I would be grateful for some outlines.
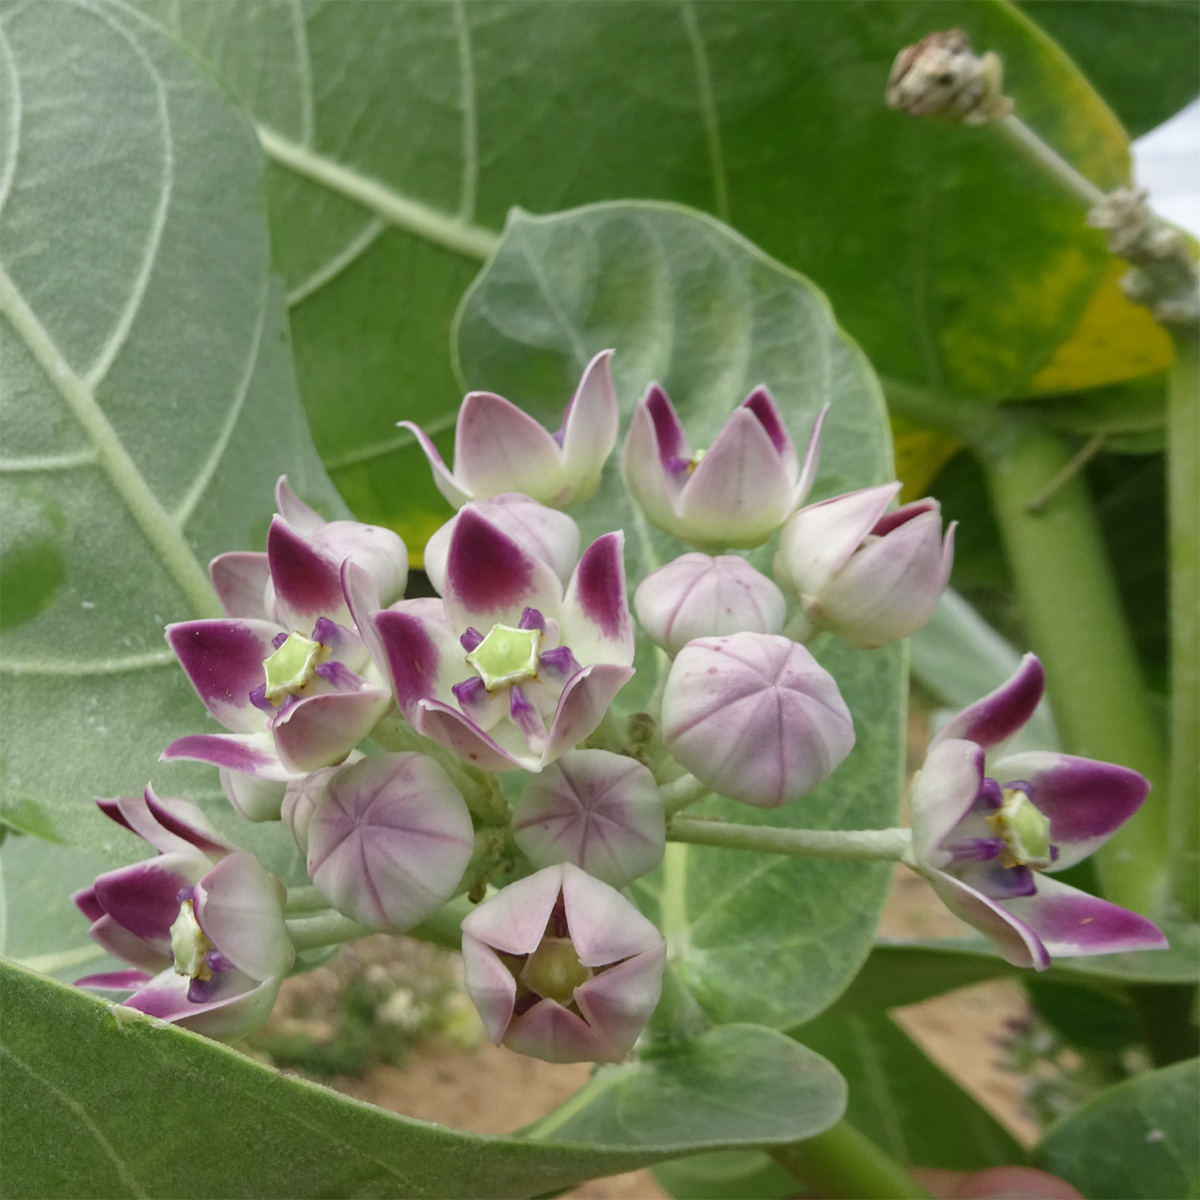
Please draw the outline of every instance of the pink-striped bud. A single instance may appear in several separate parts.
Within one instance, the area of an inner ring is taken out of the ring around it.
[[[449,899],[460,882],[474,847],[473,827],[466,804],[443,769],[430,757],[412,752],[369,756],[357,763],[331,771],[311,792],[313,811],[307,823],[307,864],[313,886],[339,911],[371,929],[404,932],[428,916]]]
[[[693,639],[743,632],[779,634],[783,627],[787,602],[777,586],[740,557],[730,555],[715,557],[698,552],[685,554],[644,578],[635,595],[634,606],[639,621],[653,641],[673,656]]]
[[[697,639],[684,647],[673,664],[662,699],[662,731],[668,749],[688,771],[721,795],[758,807],[773,808],[801,797],[827,778],[846,757],[855,743],[854,723],[834,680],[805,648],[781,636],[741,633],[725,637]]]
[[[665,838],[663,805],[651,771],[634,759],[600,749],[572,750],[531,778],[513,811],[512,832],[517,845],[537,868],[568,861],[614,887],[621,887],[655,867],[663,858]]]

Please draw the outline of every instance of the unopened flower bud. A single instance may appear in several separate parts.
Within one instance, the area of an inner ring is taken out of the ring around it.
[[[845,494],[799,510],[785,526],[774,562],[776,579],[784,589],[797,596],[813,629],[828,629],[856,647],[869,650],[914,633],[929,620],[947,583],[953,562],[953,523],[943,539],[940,507],[935,499],[920,500],[891,512],[885,511],[901,485],[893,483]]]
[[[432,913],[454,894],[474,849],[473,827],[465,802],[443,769],[430,757],[410,752],[369,756],[355,764],[333,770],[313,792],[314,808],[307,826],[307,863],[312,884],[337,910],[371,929],[403,933]]]
[[[614,887],[621,887],[655,867],[663,858],[665,838],[663,805],[651,771],[634,759],[599,749],[573,750],[530,779],[513,811],[512,838],[537,868],[568,861]]]
[[[851,715],[831,675],[819,665],[808,650],[784,637],[740,632],[731,636],[699,639],[682,648],[671,669],[662,701],[663,736],[668,749],[686,769],[719,794],[757,807],[772,808],[790,802],[812,790],[835,770],[851,751],[856,739]]]
[[[509,537],[519,546],[549,566],[564,584],[568,581],[579,558],[581,539],[579,527],[571,517],[556,509],[550,508],[520,493],[505,493],[486,500],[476,501],[466,506]],[[447,560],[452,536],[459,519],[457,515],[431,535],[424,551],[424,569],[432,585],[439,594],[443,593]]]
[[[659,385],[653,384],[635,410],[623,448],[622,469],[629,490],[652,523],[689,545],[711,548],[752,548],[763,543],[806,498],[816,472],[822,412],[814,423],[805,460],[800,464],[784,421],[767,388],[759,386],[736,408],[708,450],[692,451],[670,399]]]
[[[737,556],[712,557],[698,552],[686,554],[645,577],[635,594],[634,605],[638,620],[655,643],[675,656],[686,643],[695,639],[742,632],[777,634],[783,629],[786,605],[782,591],[769,579]]]
[[[507,886],[463,920],[463,956],[466,988],[491,1039],[521,1053],[550,1062],[618,1061],[630,1050],[658,1003],[667,948],[657,929],[619,892],[569,863],[552,866]]]

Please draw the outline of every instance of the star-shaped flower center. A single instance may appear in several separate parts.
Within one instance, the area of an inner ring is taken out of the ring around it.
[[[1001,857],[1002,866],[1009,868],[1023,866],[1038,870],[1050,866],[1054,859],[1050,841],[1050,821],[1034,804],[1026,792],[1020,788],[1008,787],[1002,790],[1003,801],[1000,809],[985,819],[1006,845]]]
[[[497,623],[475,649],[466,656],[466,661],[475,669],[490,693],[502,687],[511,686],[536,677],[539,663],[538,658],[539,647],[544,635],[539,628],[523,629]]]
[[[316,674],[316,668],[329,654],[328,649],[319,642],[298,633],[291,633],[263,663],[266,680],[265,699],[277,707],[289,696],[300,692],[312,682]]]

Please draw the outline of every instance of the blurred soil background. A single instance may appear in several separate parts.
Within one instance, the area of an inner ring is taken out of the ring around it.
[[[408,939],[381,935],[348,944],[326,965],[287,981],[268,1025],[245,1048],[282,1069],[307,1076],[348,1095],[410,1117],[483,1134],[505,1134],[531,1123],[564,1102],[589,1079],[590,1064],[556,1065],[539,1062],[490,1045],[461,984],[461,967],[457,954]],[[1035,1018],[1023,987],[1013,980],[995,980],[895,1010],[892,1014],[938,1065],[985,1106],[1024,1144],[1034,1143],[1040,1131],[1036,1110],[1044,1120],[1053,1115],[1055,1095],[1067,1095],[1076,1063]],[[971,932],[942,906],[924,880],[898,865],[880,932],[883,936],[952,937]],[[589,1182],[566,1194],[580,1200],[650,1200],[668,1195],[647,1170]],[[910,776],[923,760],[929,734],[928,713],[916,706],[909,723]]]

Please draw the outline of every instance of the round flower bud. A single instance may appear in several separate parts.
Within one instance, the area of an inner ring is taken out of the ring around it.
[[[474,848],[474,834],[466,803],[442,768],[429,756],[409,752],[368,756],[359,762],[333,770],[322,785],[312,789],[313,811],[307,826],[307,865],[314,887],[334,908],[368,928],[403,933],[427,917],[452,896],[462,878]]]
[[[475,501],[466,506],[476,512],[529,553],[549,565],[564,584],[569,580],[580,554],[581,534],[577,523],[563,512],[545,506],[520,493],[505,493],[486,500]],[[457,514],[430,537],[424,551],[424,569],[436,592],[442,594],[451,539],[458,520]]]
[[[614,887],[621,887],[650,870],[662,860],[665,843],[664,809],[651,771],[634,759],[599,749],[572,750],[530,779],[514,809],[511,829],[515,842],[537,868],[568,861]]]
[[[853,720],[832,676],[819,665],[807,649],[781,636],[740,633],[724,637],[697,639],[683,648],[671,668],[662,701],[662,730],[667,748],[686,769],[719,794],[757,807],[772,808],[790,802],[812,790],[836,769],[855,745]]]
[[[550,1062],[619,1061],[630,1050],[658,1004],[666,955],[666,943],[654,925],[616,890],[567,862],[544,870],[511,884],[464,918],[462,948],[466,988],[491,1039],[521,1053]]]
[[[768,634],[780,634],[785,618],[785,599],[778,586],[739,557],[730,555],[714,557],[698,552],[685,554],[644,578],[633,599],[637,618],[652,640],[671,655],[678,654],[685,644],[695,639],[747,631]]]

